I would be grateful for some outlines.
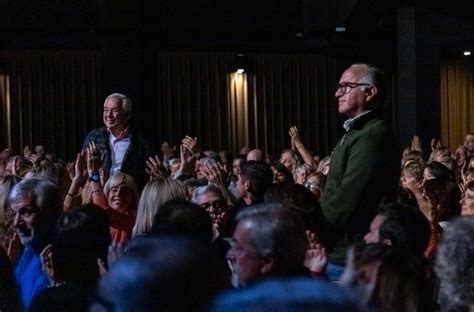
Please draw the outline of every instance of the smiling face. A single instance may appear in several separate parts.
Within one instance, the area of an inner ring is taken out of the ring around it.
[[[111,188],[107,194],[107,198],[109,207],[116,210],[121,210],[132,209],[132,203],[133,197],[132,192],[129,187],[124,184],[120,184]]]
[[[461,208],[461,214],[464,215],[470,216],[474,216],[474,190],[466,189],[466,190],[460,202]]]
[[[123,109],[121,99],[117,97],[110,97],[104,105],[103,116],[103,121],[105,126],[110,130],[115,132],[120,132],[126,129],[128,124],[129,116]]]
[[[357,86],[353,88],[349,88],[346,93],[342,93],[341,87],[336,90],[335,96],[338,100],[338,109],[339,113],[343,114],[350,118],[356,117],[358,115],[366,109],[368,104],[368,92],[363,90],[363,87]],[[366,73],[367,69],[365,65],[353,65],[343,73],[340,79],[339,84],[354,84],[359,83]]]

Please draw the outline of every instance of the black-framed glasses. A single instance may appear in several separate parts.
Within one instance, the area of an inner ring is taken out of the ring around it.
[[[371,84],[367,83],[338,83],[336,87],[336,92],[341,91],[342,95],[346,94],[351,92],[351,90],[357,87],[362,86],[371,86]]]

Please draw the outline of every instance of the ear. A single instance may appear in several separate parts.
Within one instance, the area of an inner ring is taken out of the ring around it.
[[[384,244],[388,246],[392,246],[392,243],[390,239],[384,239],[382,242],[382,244]]]
[[[247,179],[244,183],[245,189],[249,192],[251,188],[251,182]]]
[[[368,87],[365,91],[367,95],[366,96],[366,100],[367,102],[374,101],[377,94],[378,94],[378,90],[376,86],[375,85]]]

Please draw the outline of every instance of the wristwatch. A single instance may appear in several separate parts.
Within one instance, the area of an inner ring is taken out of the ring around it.
[[[100,183],[100,176],[98,172],[93,172],[91,176],[89,176],[88,180],[92,182]]]

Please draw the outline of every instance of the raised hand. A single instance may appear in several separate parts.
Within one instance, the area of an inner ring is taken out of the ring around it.
[[[100,154],[97,145],[93,142],[92,142],[87,146],[86,151],[87,170],[90,177],[94,172],[98,172],[101,165]]]
[[[297,146],[302,144],[299,134],[299,132],[296,126],[292,126],[291,128],[290,126],[289,133],[290,137],[292,146],[295,148],[297,148],[299,147]]]
[[[27,159],[28,159],[32,152],[29,146],[28,145],[24,147],[23,152],[23,156]]]
[[[431,141],[431,147],[432,151],[441,147],[442,145],[440,140],[436,140],[436,138],[433,138]]]
[[[417,151],[421,152],[422,150],[421,142],[418,136],[416,135],[414,135],[411,141],[411,148],[413,151]]]
[[[192,153],[190,154],[196,154],[200,152],[201,151],[199,146],[198,144],[197,137],[195,137],[193,138],[187,135],[182,139],[182,143],[186,148],[188,150]]]
[[[205,176],[208,181],[217,185],[223,188],[226,188],[227,181],[228,181],[230,176],[226,169],[225,170],[225,166],[212,160],[210,161],[206,161],[203,165],[203,171]]]
[[[148,168],[145,169],[147,173],[148,173],[150,177],[150,181],[159,178],[167,177],[168,173],[166,169],[159,158],[156,154],[153,159],[153,157],[149,157],[149,158],[146,162],[146,164]]]
[[[315,234],[310,232],[311,231],[306,231],[307,236],[308,240],[308,247],[305,260],[305,265],[311,272],[320,273],[324,271],[327,264],[328,260],[327,254],[325,249],[320,243]]]

